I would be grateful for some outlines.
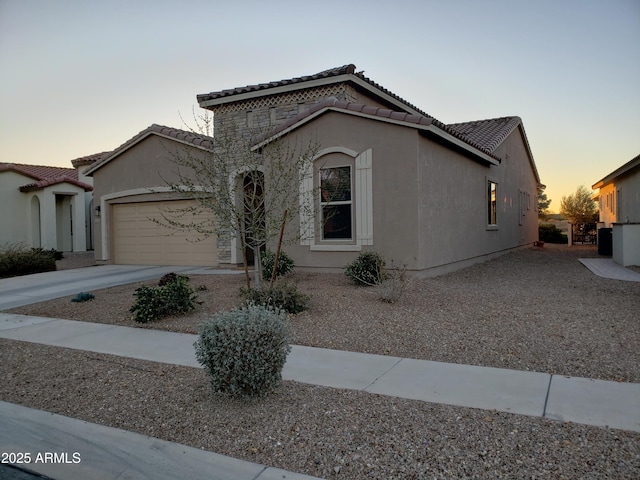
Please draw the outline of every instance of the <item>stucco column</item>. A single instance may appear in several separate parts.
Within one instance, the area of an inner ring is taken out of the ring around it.
[[[86,252],[86,209],[84,191],[80,194],[75,195],[72,199],[73,208],[72,209],[73,215],[72,219],[73,225],[73,252]]]
[[[41,217],[41,244],[42,248],[47,249],[57,248],[56,221],[56,198],[54,193],[49,189],[44,189],[39,197],[40,197],[41,205],[40,213]]]

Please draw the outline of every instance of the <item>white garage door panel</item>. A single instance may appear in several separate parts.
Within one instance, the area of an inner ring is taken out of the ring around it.
[[[196,232],[181,232],[154,223],[151,219],[156,218],[162,220],[162,213],[191,205],[194,201],[184,200],[174,201],[152,202],[113,205],[112,213],[114,262],[118,264],[217,266],[216,237],[212,236],[204,240],[196,241],[200,238]],[[206,218],[202,215],[193,217],[190,215],[188,220],[197,222]]]

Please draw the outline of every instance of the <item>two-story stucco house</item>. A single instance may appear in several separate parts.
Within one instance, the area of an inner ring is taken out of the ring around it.
[[[598,191],[595,198],[599,203],[600,226],[613,229],[612,250],[614,261],[624,266],[635,265],[640,265],[640,154],[594,184],[592,188]]]
[[[274,142],[304,143],[311,137],[321,145],[316,156],[307,162],[299,189],[291,194],[315,204],[315,213],[291,220],[290,228],[301,233],[299,242],[286,248],[299,268],[338,270],[362,251],[373,250],[384,255],[386,259],[417,273],[428,275],[453,270],[533,243],[537,238],[537,191],[540,181],[521,119],[516,116],[451,124],[443,123],[346,65],[312,75],[197,95],[198,105],[213,112],[215,139],[153,125],[86,171],[94,177],[95,203],[101,207],[101,218],[96,223],[96,259],[107,262],[179,264],[189,262],[216,266],[242,263],[238,240],[227,234],[214,239],[207,258],[178,255],[170,260],[160,252],[146,247],[123,254],[123,245],[148,245],[151,231],[145,231],[151,214],[155,202],[178,202],[178,198],[164,196],[162,175],[170,175],[170,160],[160,142],[182,142],[204,153],[214,145],[216,136],[234,135],[248,136],[257,126],[270,130],[253,147],[256,152]],[[328,201],[321,192],[336,177],[341,181],[341,199]],[[124,216],[132,214],[138,227],[123,231]],[[197,245],[185,237],[181,248],[185,252]],[[124,204],[134,213],[124,213]]]

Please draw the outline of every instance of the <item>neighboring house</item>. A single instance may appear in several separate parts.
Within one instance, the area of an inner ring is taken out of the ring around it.
[[[100,155],[94,155],[77,159],[72,162],[76,168],[69,168],[7,163],[0,163],[0,197],[2,225],[0,236],[0,245],[22,244],[28,247],[39,247],[67,252],[74,251],[85,251],[91,248],[90,217],[90,207],[92,184],[92,179],[84,177],[79,171],[82,165],[95,161]]]
[[[361,251],[374,250],[384,255],[387,261],[427,275],[453,270],[537,241],[537,194],[540,180],[520,117],[507,117],[446,125],[346,65],[308,76],[197,95],[200,106],[213,111],[215,136],[243,135],[248,138],[256,128],[269,129],[270,135],[254,146],[256,150],[277,139],[294,144],[316,139],[322,148],[304,172],[298,197],[315,203],[316,214],[292,220],[289,227],[302,234],[300,243],[285,248],[300,268],[341,269]],[[100,222],[96,224],[96,257],[104,262],[223,265],[242,263],[239,242],[228,234],[211,240],[209,257],[184,257],[199,244],[182,240],[182,254],[167,259],[162,252],[166,247],[149,245],[156,224],[151,220],[178,199],[167,194],[166,181],[173,166],[166,146],[175,142],[203,152],[211,149],[213,139],[170,128],[153,125],[86,170],[94,179],[96,204],[101,210]],[[335,183],[340,184],[341,199],[323,196]],[[131,245],[138,245],[134,250],[124,251]]]
[[[189,156],[210,152],[213,138],[155,124],[142,131],[88,168],[84,173],[94,178],[94,202],[97,213],[94,226],[95,258],[100,262],[123,264],[186,265],[218,266],[219,262],[215,235],[205,238],[196,232],[178,232],[159,225],[151,220],[192,205],[195,201],[176,197],[166,183],[175,173],[177,167],[172,155],[183,153],[184,148]],[[192,217],[194,221],[206,220],[206,217]]]
[[[593,189],[598,191],[595,198],[599,203],[600,227],[613,229],[613,261],[625,266],[634,265],[640,265],[640,154],[593,185]]]

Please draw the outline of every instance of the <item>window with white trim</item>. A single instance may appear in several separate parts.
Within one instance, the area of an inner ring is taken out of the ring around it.
[[[498,222],[497,221],[497,203],[498,193],[497,188],[498,184],[491,180],[487,180],[487,225],[490,227],[496,227]]]
[[[352,177],[351,166],[338,166],[338,167],[319,168],[320,191],[320,222],[322,234],[322,240],[352,240],[352,223],[353,204],[352,197]]]
[[[300,202],[300,245],[308,245],[312,251],[360,251],[363,245],[373,245],[372,149],[369,149],[359,153],[344,147],[329,147],[321,151],[301,169]],[[308,209],[309,204],[314,208]]]

